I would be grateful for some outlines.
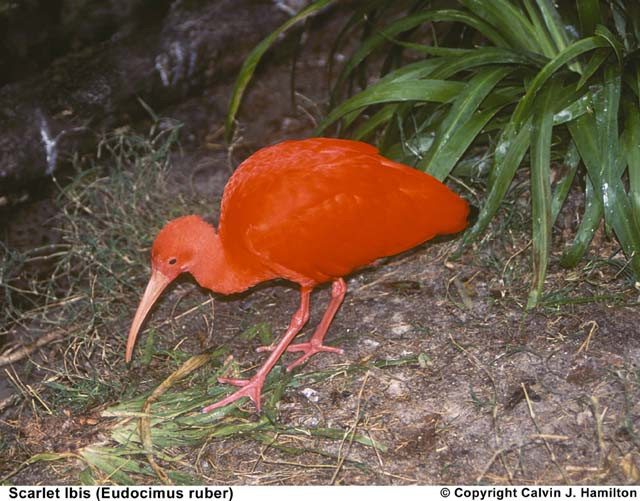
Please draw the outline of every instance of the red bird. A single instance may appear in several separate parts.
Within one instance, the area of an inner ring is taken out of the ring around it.
[[[321,351],[344,353],[341,349],[324,345],[325,334],[346,293],[346,285],[342,277],[380,258],[405,251],[440,234],[455,233],[467,227],[468,203],[430,175],[380,156],[376,148],[365,143],[338,139],[315,138],[297,141],[287,141],[260,150],[243,162],[229,179],[223,194],[218,230],[196,215],[180,217],[170,222],[159,232],[152,246],[152,270],[150,279],[136,313],[129,333],[125,361],[130,362],[137,334],[149,310],[167,285],[183,272],[189,272],[201,286],[222,294],[238,293],[262,282],[282,277],[300,285],[300,305],[283,337],[275,346],[261,347],[258,351],[271,351],[270,356],[251,379],[218,379],[241,388],[228,396],[204,408],[203,413],[224,406],[242,397],[249,397],[260,411],[261,391],[266,377],[284,351],[301,352],[302,356],[288,366],[287,371],[303,363],[314,354]],[[309,342],[290,344],[309,319],[310,292],[318,285],[332,281],[330,304]]]

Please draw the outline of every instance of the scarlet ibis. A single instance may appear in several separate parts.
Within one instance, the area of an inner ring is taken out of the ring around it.
[[[240,387],[236,392],[204,408],[203,413],[224,406],[242,397],[249,397],[260,412],[262,388],[267,375],[285,351],[301,352],[302,356],[286,368],[290,371],[318,352],[344,353],[342,349],[324,345],[325,334],[346,294],[345,275],[380,258],[405,251],[437,235],[459,232],[467,225],[468,203],[430,175],[382,157],[375,147],[361,142],[324,138],[286,141],[260,150],[244,161],[233,174],[225,187],[217,229],[194,214],[170,221],[159,233],[152,246],[152,269],[151,276],[132,323],[126,349],[126,363],[130,362],[137,335],[148,312],[167,285],[183,272],[189,272],[201,286],[223,295],[240,292],[262,282],[282,277],[300,285],[300,305],[283,337],[275,346],[261,347],[257,351],[271,351],[270,355],[252,379],[219,378],[220,382]],[[316,285],[332,281],[331,299],[322,319],[308,342],[290,344],[309,319],[310,292]]]

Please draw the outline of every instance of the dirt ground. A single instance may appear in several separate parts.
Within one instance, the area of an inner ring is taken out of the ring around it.
[[[640,340],[638,330],[640,292],[618,268],[603,261],[617,249],[603,234],[599,235],[589,257],[575,271],[559,268],[555,252],[546,288],[545,304],[533,312],[524,311],[529,283],[529,233],[525,213],[515,217],[505,212],[486,237],[458,261],[447,260],[457,241],[430,243],[348,276],[348,294],[329,331],[327,343],[344,348],[345,355],[318,354],[296,371],[298,385],[287,387],[277,407],[277,423],[291,428],[328,427],[344,430],[343,440],[289,434],[275,435],[271,444],[241,435],[209,439],[197,446],[171,448],[178,469],[211,484],[307,485],[504,484],[632,484],[640,482]],[[19,396],[6,395],[0,408],[0,479],[17,484],[77,483],[85,465],[75,457],[22,464],[34,454],[71,452],[92,443],[109,444],[108,430],[113,420],[100,413],[123,395],[113,395],[80,412],[44,412],[36,400],[14,390]],[[309,135],[325,96],[321,39],[312,39],[297,71],[297,107],[292,108],[287,93],[291,65],[274,60],[259,74],[245,102],[231,162],[235,164],[256,148],[283,139]],[[187,335],[157,341],[195,354],[208,347],[225,346],[249,375],[265,357],[255,352],[259,340],[238,337],[248,326],[268,322],[277,337],[283,332],[298,304],[298,291],[290,284],[278,282],[263,285],[248,293],[228,298],[216,297],[213,328],[201,316],[184,317],[175,329]],[[208,133],[194,135],[174,158],[173,180],[176,192],[190,189],[189,179],[200,196],[211,198],[212,216],[217,217],[216,205],[229,173],[229,153],[216,133],[223,121],[222,115],[203,116],[203,109],[222,109],[230,88],[219,88],[166,113],[188,122],[191,113],[197,114],[185,134],[201,125]],[[122,344],[121,359],[111,361],[118,374],[142,389],[151,389],[171,372],[160,357],[154,361],[152,375],[124,368],[124,341],[130,318],[122,318],[122,338],[109,342]],[[209,298],[187,278],[166,293],[152,315],[170,315],[177,299],[186,295],[200,302]],[[302,335],[309,335],[327,304],[330,290],[325,285],[312,294],[312,316]],[[63,360],[64,341],[44,346],[44,360]],[[561,231],[570,232],[576,215],[566,214],[553,246],[559,251]],[[354,432],[385,445],[385,450],[351,440]],[[332,375],[319,381],[303,376],[320,371]],[[14,369],[24,376],[29,360],[22,360]],[[253,412],[250,401],[240,406]],[[178,305],[176,316],[187,307]],[[142,332],[140,346],[149,333]]]

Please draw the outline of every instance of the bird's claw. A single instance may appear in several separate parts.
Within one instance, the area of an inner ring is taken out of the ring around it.
[[[328,352],[340,354],[344,353],[344,349],[323,345],[312,340],[309,342],[290,345],[285,350],[289,352],[296,352],[303,351],[304,355],[288,366],[286,370],[289,372],[309,359],[313,354],[320,352]],[[258,352],[269,351],[273,351],[274,347],[272,346],[262,346],[257,349]]]
[[[224,398],[203,408],[201,412],[207,413],[217,408],[223,407],[243,397],[249,397],[254,403],[258,412],[261,412],[261,393],[264,382],[264,377],[255,377],[249,380],[244,379],[218,378],[219,383],[230,384],[236,386],[240,386],[241,388]]]

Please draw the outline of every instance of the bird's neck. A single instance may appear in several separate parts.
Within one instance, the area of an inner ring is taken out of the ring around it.
[[[232,253],[224,247],[219,235],[212,226],[211,231],[199,236],[198,242],[197,261],[189,267],[189,271],[200,285],[217,293],[228,294],[241,292],[263,280],[256,280],[256,274],[232,258]]]

